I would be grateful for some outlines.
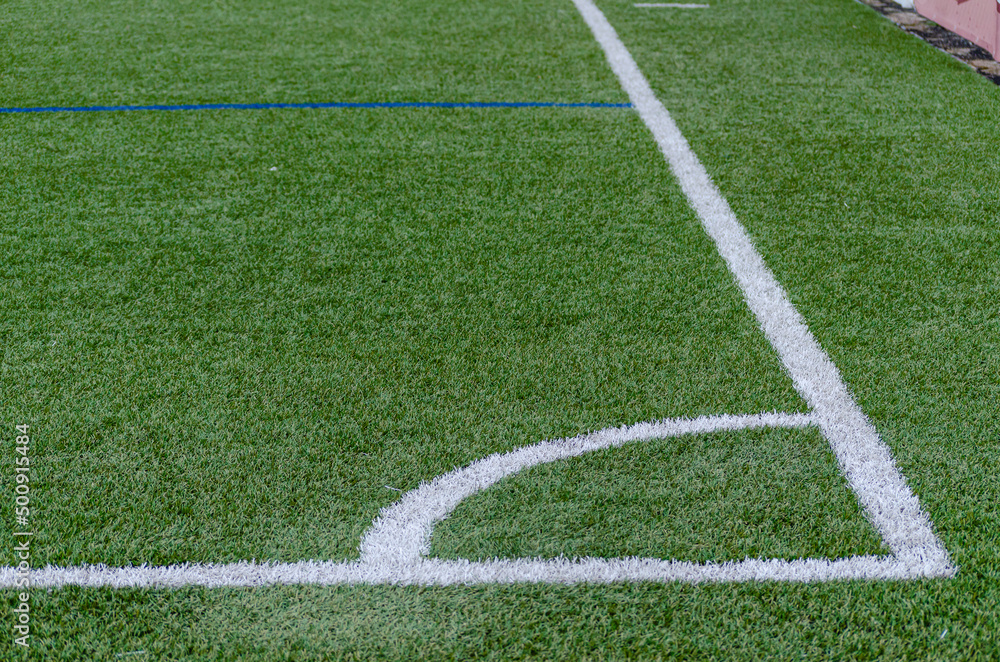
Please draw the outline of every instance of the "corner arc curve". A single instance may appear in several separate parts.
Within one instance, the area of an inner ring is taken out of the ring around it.
[[[404,494],[397,502],[383,509],[362,538],[360,545],[361,563],[398,569],[419,564],[429,551],[432,532],[436,523],[444,519],[467,497],[491,486],[506,477],[532,466],[578,456],[591,451],[617,447],[627,443],[722,431],[765,428],[801,428],[816,424],[812,414],[790,413],[760,413],[762,414],[705,416],[692,419],[678,418],[603,429],[598,431],[567,438],[544,441],[505,453],[496,453],[437,477]]]

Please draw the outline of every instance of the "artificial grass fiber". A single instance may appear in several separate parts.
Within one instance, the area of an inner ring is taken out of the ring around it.
[[[492,453],[611,426],[670,417],[806,410],[640,120],[628,109],[422,109],[0,114],[0,325],[4,340],[0,409],[12,443],[17,422],[32,425],[32,564],[108,565],[355,558],[362,531],[405,490]],[[959,570],[954,579],[885,582],[455,586],[284,586],[214,589],[33,589],[31,659],[997,659],[1000,595],[1000,414],[998,137],[990,123],[1000,110],[998,88],[850,0],[715,0],[709,10],[654,10],[606,0],[599,3],[883,439]],[[572,2],[412,2],[6,3],[0,99],[3,107],[105,104],[367,101],[627,101]],[[437,528],[431,551],[444,557],[642,555],[703,561],[883,552],[817,433],[799,430],[726,433],[629,446],[531,469],[471,498]],[[0,659],[26,659],[4,636]],[[18,597],[4,588],[8,625]]]
[[[659,191],[665,168],[650,157],[645,176],[635,172],[626,148],[642,140],[634,114],[612,110],[473,111],[424,110],[326,115],[291,113],[73,117],[91,143],[61,142],[73,156],[61,169],[43,167],[46,152],[15,164],[20,201],[43,211],[16,229],[21,261],[8,265],[12,352],[10,385],[20,383],[21,410],[48,412],[35,420],[36,480],[46,523],[37,543],[44,562],[127,564],[354,558],[361,532],[403,490],[493,452],[589,429],[670,416],[794,409],[803,406],[675,188]],[[60,140],[54,118],[29,119],[37,140]],[[663,215],[678,217],[681,229],[666,242],[658,226]],[[121,151],[126,143],[131,167],[88,155]],[[320,147],[329,141],[339,145],[338,161]],[[545,135],[555,149],[539,153],[537,142]]]
[[[783,430],[779,429],[673,438],[592,453],[574,459],[534,467],[462,502],[454,513],[435,528],[431,556],[483,560],[494,558],[613,557],[637,556],[701,562],[753,558],[831,558],[887,553],[878,535],[863,517],[824,440],[817,430]]]

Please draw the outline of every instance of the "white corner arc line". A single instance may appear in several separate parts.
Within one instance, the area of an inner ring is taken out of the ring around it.
[[[800,428],[814,424],[814,416],[807,414],[766,413],[740,416],[727,415],[674,419],[610,428],[570,438],[542,442],[505,453],[497,453],[442,475],[405,494],[399,501],[384,509],[363,537],[360,547],[362,562],[374,566],[402,567],[419,565],[430,550],[431,534],[436,523],[446,518],[461,501],[505,478],[529,467],[575,457],[591,451],[617,447],[627,443],[722,431],[767,428]]]
[[[440,476],[412,490],[382,512],[362,538],[360,560],[347,562],[303,561],[292,563],[242,562],[227,564],[184,564],[165,566],[110,567],[106,565],[43,568],[30,571],[31,586],[41,587],[77,586],[123,588],[202,586],[208,587],[257,586],[280,584],[402,584],[445,585],[479,583],[552,582],[566,583],[640,581],[757,581],[767,579],[786,579],[790,581],[821,581],[864,576],[871,579],[905,577],[909,570],[893,558],[861,557],[832,561],[825,559],[774,560],[756,559],[719,564],[670,561],[652,558],[518,559],[486,562],[452,561],[425,558],[434,524],[446,517],[461,500],[525,468],[631,443],[713,432],[770,428],[804,428],[816,424],[814,415],[797,413],[764,413],[751,415],[727,415],[672,419],[604,429],[574,437],[541,442],[504,453],[494,454]],[[0,567],[0,587],[20,586],[16,567]]]
[[[954,576],[947,551],[933,531],[930,521],[895,465],[891,452],[850,394],[834,364],[818,344],[708,174],[609,22],[591,0],[572,0],[604,51],[609,64],[663,153],[688,200],[734,276],[759,324],[790,374],[796,389],[813,409],[820,430],[828,440],[843,472],[868,516],[897,559],[913,565],[915,576]]]

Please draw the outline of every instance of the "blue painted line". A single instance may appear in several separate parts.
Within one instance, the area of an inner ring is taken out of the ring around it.
[[[628,103],[595,103],[523,102],[374,102],[370,103],[356,102],[330,102],[328,103],[272,103],[250,104],[229,103],[211,104],[161,105],[126,105],[104,106],[66,107],[54,106],[50,107],[0,108],[0,113],[96,112],[143,111],[239,110],[290,109],[363,109],[386,108],[626,108],[633,107]]]

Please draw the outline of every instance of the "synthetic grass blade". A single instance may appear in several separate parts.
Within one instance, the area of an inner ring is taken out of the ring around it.
[[[816,341],[695,154],[602,12],[589,0],[573,0],[602,47],[611,66],[668,161],[683,190],[730,269],[765,334],[781,358],[796,387],[815,412],[817,424],[830,443],[840,465],[867,514],[898,560],[912,568],[912,576],[952,576],[955,570],[950,563],[947,551],[933,532],[930,521],[896,467],[890,451],[848,391],[836,367]]]

